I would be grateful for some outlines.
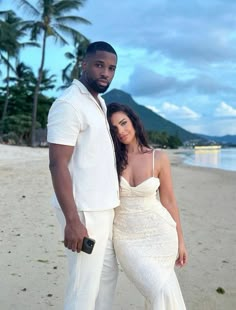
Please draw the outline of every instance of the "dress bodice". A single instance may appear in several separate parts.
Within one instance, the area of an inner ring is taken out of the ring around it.
[[[114,222],[116,227],[117,219],[121,224],[120,216],[125,216],[125,220],[128,220],[129,216],[131,216],[130,221],[135,220],[142,214],[147,214],[147,212],[151,214],[152,217],[154,213],[157,213],[166,220],[172,225],[176,226],[176,224],[168,211],[163,206],[157,196],[157,191],[160,185],[160,181],[159,178],[152,176],[142,182],[136,186],[131,186],[125,178],[121,176],[120,185],[120,206],[115,209],[116,217]],[[136,219],[134,216],[135,213]]]
[[[155,160],[155,150],[153,150],[152,155],[152,176],[151,176],[135,186],[131,186],[129,182],[122,176],[120,178],[120,196],[121,198],[130,197],[147,197],[151,198],[152,197],[156,197],[156,193],[160,185],[160,179],[154,176]]]
[[[159,187],[160,183],[160,182],[159,178],[153,177],[151,177],[145,180],[136,186],[131,186],[125,178],[121,176],[120,185],[120,197],[133,197],[131,196],[140,197],[146,197],[155,195],[156,197],[156,192]]]
[[[116,208],[116,213],[137,212],[142,212],[153,207],[153,205],[157,205],[161,203],[157,199],[157,191],[160,184],[159,179],[155,177],[151,177],[145,180],[141,183],[136,186],[131,186],[125,178],[121,176],[120,185],[120,207]]]

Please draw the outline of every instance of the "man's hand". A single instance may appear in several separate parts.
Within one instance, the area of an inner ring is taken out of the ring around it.
[[[66,247],[74,252],[76,251],[79,252],[81,251],[83,239],[85,236],[88,237],[87,229],[86,228],[81,222],[79,219],[80,218],[78,218],[66,223],[65,230],[64,244],[65,246]]]

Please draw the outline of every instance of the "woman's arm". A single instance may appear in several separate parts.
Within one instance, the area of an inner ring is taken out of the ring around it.
[[[160,200],[162,204],[169,212],[176,223],[177,235],[178,235],[179,255],[176,261],[176,265],[183,266],[187,263],[187,252],[185,247],[179,212],[174,194],[172,182],[171,169],[169,160],[167,154],[162,151],[158,153],[158,158],[155,158],[156,163],[155,167],[157,167],[159,172],[158,176],[160,180],[160,186],[159,190]]]

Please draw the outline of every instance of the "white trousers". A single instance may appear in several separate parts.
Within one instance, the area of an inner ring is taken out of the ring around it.
[[[113,225],[114,211],[112,208],[111,210],[101,211],[78,212],[81,222],[86,226],[89,236],[97,241],[96,242],[92,254],[87,254],[83,252],[77,253],[67,249],[66,250],[68,261],[68,268],[69,272],[65,300],[65,305],[64,310],[111,310],[117,281],[118,271],[117,261],[115,255],[112,240],[112,231]],[[61,225],[64,237],[65,220],[63,212],[59,209],[55,209],[57,217]]]

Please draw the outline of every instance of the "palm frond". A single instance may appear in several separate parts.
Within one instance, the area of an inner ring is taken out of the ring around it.
[[[41,32],[42,31],[44,30],[44,26],[42,22],[38,22],[34,23],[30,28],[29,26],[30,32],[30,40],[35,41],[36,41]]]
[[[16,74],[18,78],[27,77],[25,76],[31,75],[31,76],[33,75],[33,71],[32,71],[31,67],[30,67],[26,65],[24,64],[26,63],[21,62],[17,64],[16,69]]]
[[[66,81],[67,85],[70,81],[71,82],[70,74],[71,72],[70,68],[72,67],[72,63],[68,64],[62,71],[62,80],[64,84]],[[69,75],[68,73],[69,71]]]
[[[24,31],[25,30],[29,29],[37,22],[34,20],[28,20],[26,21],[22,21],[20,24],[20,29]]]
[[[78,43],[80,46],[81,44],[86,45],[86,47],[90,44],[90,40],[84,36],[84,35],[79,32],[75,32],[77,33],[72,34],[73,40],[73,45],[77,48]]]
[[[3,64],[8,67],[14,72],[15,72],[15,70],[14,66],[12,66],[10,62],[7,58],[8,57],[5,57],[2,53],[0,54],[1,58]]]
[[[29,12],[29,14],[31,14],[36,17],[39,16],[40,16],[40,12],[35,6],[30,3],[30,1],[24,0],[18,0],[18,7],[23,9]]]
[[[54,6],[55,12],[54,10],[55,16],[60,16],[72,10],[79,9],[84,6],[85,0],[61,0],[54,4]]]
[[[31,46],[32,47],[40,47],[40,44],[36,42],[26,42],[18,44],[21,45],[19,46],[23,48]]]
[[[79,36],[80,34],[80,32],[69,26],[61,24],[54,24],[54,29],[56,28],[65,35],[67,35],[68,37],[68,35],[72,38],[76,37],[74,36]]]
[[[44,27],[43,23],[40,21],[36,21],[29,20],[31,21],[27,21],[22,25],[21,30],[22,31],[29,31],[30,33],[30,40],[35,41],[36,41],[39,35],[43,29]]]
[[[56,90],[58,91],[62,91],[69,87],[71,83],[69,83],[58,87]]]
[[[52,36],[53,35],[55,39],[55,41],[59,41],[61,43],[59,44],[65,45],[69,44],[68,41],[66,41],[62,35],[58,32],[56,31],[58,30],[54,29],[53,30]]]
[[[10,82],[14,82],[18,81],[18,78],[16,77],[10,77],[7,79],[6,77],[3,81],[5,82],[4,83],[8,80]]]
[[[69,64],[61,71],[65,73],[68,72],[69,68],[70,69],[72,65],[72,63]]]
[[[68,52],[67,52],[64,54],[66,58],[70,60],[74,60],[75,58],[75,57],[72,53]]]
[[[60,16],[55,18],[58,23],[62,23],[75,22],[85,24],[89,25],[88,24],[92,25],[91,24],[91,22],[84,18],[77,16]]]
[[[6,10],[4,11],[0,11],[0,16],[4,16],[2,17],[7,18],[8,14],[14,11],[10,10]]]

